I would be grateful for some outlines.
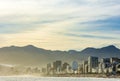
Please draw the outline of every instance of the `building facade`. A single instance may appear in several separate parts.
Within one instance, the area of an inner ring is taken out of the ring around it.
[[[53,62],[54,73],[60,73],[62,70],[62,61],[57,61]]]
[[[97,73],[98,71],[98,57],[89,56],[88,59],[88,73]]]
[[[88,73],[88,61],[83,61],[83,73]]]

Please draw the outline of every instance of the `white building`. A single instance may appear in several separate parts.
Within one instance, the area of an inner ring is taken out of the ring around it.
[[[95,57],[91,56],[89,57],[88,58],[88,72],[91,73],[98,73],[98,57]]]

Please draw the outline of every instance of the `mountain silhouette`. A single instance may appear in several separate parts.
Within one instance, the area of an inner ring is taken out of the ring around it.
[[[120,57],[120,49],[119,49],[113,45],[109,45],[111,46],[107,46],[102,48],[87,48],[81,51],[80,53],[88,56],[88,55],[93,56],[97,56],[101,58],[104,57]]]
[[[101,48],[95,48],[89,47],[81,51],[71,50],[67,51],[63,51],[57,50],[56,51],[48,50],[36,47],[32,45],[28,45],[23,47],[13,46],[0,48],[0,63],[3,64],[9,64],[29,66],[44,66],[48,63],[52,63],[52,62],[57,60],[61,60],[65,62],[72,63],[74,60],[79,62],[79,63],[83,61],[81,60],[85,60],[89,57],[87,56],[96,56],[100,58],[107,57],[107,58],[110,57],[120,57],[120,49],[119,49],[113,45],[108,46]]]

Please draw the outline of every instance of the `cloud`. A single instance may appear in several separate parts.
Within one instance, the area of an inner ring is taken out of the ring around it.
[[[119,38],[118,36],[120,29],[119,30],[120,23],[119,25],[120,18],[119,20],[120,14],[120,1],[118,0],[0,0],[0,12],[1,10],[0,17],[0,33],[1,37],[4,37],[6,43],[5,44],[1,44],[1,46],[14,44],[17,45],[33,44],[38,46],[42,46],[43,48],[54,49],[70,49],[68,48],[72,47],[75,49],[77,49],[89,46],[97,46],[98,42],[100,44],[109,44],[114,42],[118,43]],[[95,43],[91,42],[93,41],[97,41]],[[81,41],[83,42],[78,42]],[[50,43],[53,42],[55,43]]]
[[[85,29],[79,29],[82,31],[90,31],[88,32],[92,31],[105,32],[113,32],[114,30],[114,34],[116,30],[118,33],[118,30],[120,30],[119,26],[120,28],[120,22],[119,24],[120,18],[120,16],[113,16],[109,18],[96,20],[84,22],[81,23],[81,22],[77,24],[79,25],[87,27],[87,29],[83,28]]]
[[[119,40],[120,38],[118,37],[116,37],[112,35],[111,37],[111,35],[107,35],[103,34],[105,35],[101,34],[102,35],[95,33],[97,34],[87,34],[89,33],[84,34],[80,33],[82,34],[79,34],[75,33],[77,34],[73,33],[61,33],[59,34],[64,34],[64,35],[72,37],[85,38],[98,39],[107,40],[105,39],[110,40],[117,40],[115,39]]]

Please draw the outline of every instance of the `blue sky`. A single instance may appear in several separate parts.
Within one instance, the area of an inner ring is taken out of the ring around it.
[[[120,30],[120,1],[118,0],[0,0],[0,39],[0,47],[13,45],[20,46],[24,46],[30,44],[34,45],[38,47],[43,48],[55,50],[65,50],[74,49],[79,50],[83,49],[87,47],[100,47],[110,45],[112,44],[118,46],[116,47],[120,47],[120,41],[119,43],[120,37],[119,38]]]

